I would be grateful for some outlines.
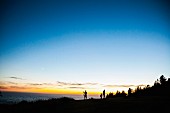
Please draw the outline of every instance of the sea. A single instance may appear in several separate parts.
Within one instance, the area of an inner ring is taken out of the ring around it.
[[[71,95],[63,94],[65,95],[61,94],[50,94],[34,93],[29,93],[13,92],[1,92],[2,96],[0,96],[0,104],[11,104],[18,103],[22,101],[28,101],[28,102],[32,101],[43,100],[47,100],[53,98],[69,97],[74,99],[77,100],[82,100],[84,98],[83,95]],[[90,98],[97,98],[97,96],[90,96]]]

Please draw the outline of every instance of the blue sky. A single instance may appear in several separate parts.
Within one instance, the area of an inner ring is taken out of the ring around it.
[[[7,81],[24,82],[31,82],[36,83],[61,81],[66,82],[90,83],[111,84],[115,85],[130,84],[138,85],[141,84],[153,84],[156,79],[163,74],[167,77],[170,77],[170,73],[169,69],[170,65],[170,14],[169,3],[164,0],[122,0],[118,1],[114,0],[66,0],[58,1],[48,0],[24,1],[20,0],[14,1],[10,0],[2,2],[1,6],[0,37],[0,76],[1,82]],[[25,81],[17,81],[9,79],[11,76],[25,79]]]

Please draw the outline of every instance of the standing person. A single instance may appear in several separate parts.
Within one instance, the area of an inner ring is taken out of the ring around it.
[[[103,90],[103,98],[105,98],[105,90]]]
[[[100,97],[102,100],[102,94],[101,92]]]
[[[84,96],[84,100],[87,99],[87,94],[86,90],[83,92]]]
[[[87,99],[87,93],[85,89],[85,99]]]

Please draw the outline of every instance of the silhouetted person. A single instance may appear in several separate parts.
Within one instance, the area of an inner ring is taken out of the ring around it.
[[[101,92],[100,97],[102,100],[102,94]]]
[[[83,91],[84,95],[84,99],[87,99],[87,94],[86,89],[84,93]]]
[[[103,98],[105,98],[105,90],[103,90]]]
[[[132,89],[130,87],[128,90],[128,96],[130,97],[132,94]]]

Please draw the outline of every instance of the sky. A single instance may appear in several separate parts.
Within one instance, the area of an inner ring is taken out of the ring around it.
[[[148,84],[153,85],[154,81],[162,75],[169,79],[170,75],[170,7],[169,9],[170,3],[166,0],[33,0],[2,0],[0,4],[0,73],[0,91],[34,92],[64,94],[81,94],[85,89],[91,94],[99,94],[105,89],[107,93],[110,92],[115,92],[118,90],[123,90],[127,91],[129,87],[134,89],[138,85],[142,87]]]

